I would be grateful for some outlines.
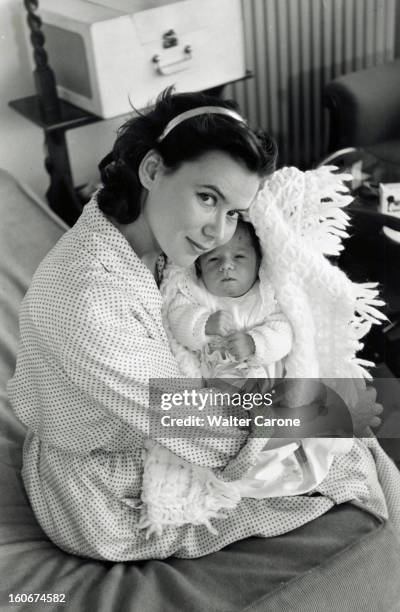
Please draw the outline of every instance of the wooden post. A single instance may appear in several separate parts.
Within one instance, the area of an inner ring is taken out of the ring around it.
[[[36,67],[33,73],[34,75],[35,85],[40,107],[43,113],[44,119],[49,122],[57,119],[60,114],[60,106],[58,98],[54,73],[48,63],[48,57],[44,46],[45,42],[45,38],[41,29],[42,25],[42,21],[37,13],[39,3],[38,0],[24,0],[24,5],[27,11],[27,22],[31,33],[30,37],[33,48],[33,55]]]

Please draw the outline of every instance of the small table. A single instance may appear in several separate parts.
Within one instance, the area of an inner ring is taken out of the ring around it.
[[[52,210],[58,214],[67,224],[73,225],[82,210],[83,203],[73,185],[72,175],[65,134],[67,130],[87,125],[102,120],[102,118],[87,112],[63,100],[59,100],[59,112],[46,116],[41,110],[39,96],[31,96],[9,102],[9,106],[43,129],[45,138],[46,155],[45,160],[45,167],[50,177],[50,184],[46,194],[47,199]]]

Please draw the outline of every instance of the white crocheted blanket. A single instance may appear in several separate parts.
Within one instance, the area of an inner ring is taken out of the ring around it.
[[[343,248],[342,239],[346,237],[349,217],[342,209],[353,200],[343,182],[352,178],[348,175],[337,175],[335,167],[325,167],[305,172],[290,167],[274,172],[249,210],[249,220],[254,226],[261,244],[262,260],[259,273],[261,297],[267,301],[272,285],[278,303],[294,329],[293,348],[285,363],[287,378],[329,378],[335,381],[337,391],[350,406],[355,405],[369,375],[366,367],[374,365],[357,357],[357,353],[363,346],[361,341],[372,325],[386,318],[377,308],[384,303],[378,299],[377,285],[373,283],[358,284],[351,282],[342,271],[328,260],[326,256],[337,256]],[[224,482],[219,489],[212,471],[198,473],[198,469],[174,456],[167,458],[157,446],[153,446],[146,453],[143,493],[142,526],[159,532],[165,524],[206,523],[222,509],[238,502],[238,496],[233,484],[229,495]],[[161,289],[167,308],[178,287],[183,292],[187,291],[188,280],[195,274],[194,267],[184,270],[170,265],[166,268]],[[198,355],[178,343],[173,336],[165,318],[166,330],[174,353],[184,375],[195,378],[202,376]],[[168,463],[168,471],[162,468],[163,460]],[[340,379],[347,379],[346,384],[341,386]]]

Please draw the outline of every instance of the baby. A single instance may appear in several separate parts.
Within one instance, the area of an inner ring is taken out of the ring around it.
[[[279,379],[285,378],[284,359],[291,351],[293,336],[291,326],[276,301],[273,289],[263,278],[263,291],[261,296],[258,274],[261,261],[261,250],[253,225],[239,220],[235,234],[229,242],[200,257],[196,262],[197,278],[188,280],[187,284],[178,288],[164,313],[173,337],[182,345],[198,355],[203,378],[248,378],[269,379],[269,386],[263,385],[263,390],[271,389]],[[311,429],[308,417],[306,431],[303,436],[319,436],[325,431],[332,431],[332,436],[345,435],[353,428],[355,435],[367,435],[366,428],[379,426],[381,406],[365,402],[350,411],[335,400],[335,407],[321,419],[313,418],[313,424],[318,429]],[[294,381],[279,385],[277,390],[286,388],[284,405],[301,407],[310,404],[323,386],[317,381]],[[275,397],[274,407],[279,409],[278,393]]]
[[[253,226],[240,220],[235,233],[229,242],[200,257],[196,262],[197,278],[179,290],[171,301],[166,313],[170,330],[177,341],[184,346],[198,353],[204,378],[267,378],[271,389],[276,380],[284,376],[284,359],[290,352],[293,338],[290,324],[278,305],[272,287],[261,295],[258,275],[261,259],[261,250]],[[241,495],[258,498],[302,494],[316,486],[327,473],[336,453],[348,451],[352,441],[318,440],[298,440],[292,438],[254,441],[256,447],[253,466],[236,484]]]
[[[261,252],[258,240],[252,225],[240,220],[234,235],[229,242],[201,256],[196,262],[197,280],[190,288],[190,295],[179,292],[171,303],[167,315],[171,331],[178,342],[199,354],[203,376],[207,378],[218,377],[269,378],[271,382],[283,374],[283,359],[290,352],[292,344],[292,331],[289,323],[277,304],[272,287],[266,299],[261,297],[258,275],[261,258]]]

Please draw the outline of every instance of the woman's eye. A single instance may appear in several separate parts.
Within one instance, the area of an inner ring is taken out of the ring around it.
[[[213,263],[218,261],[216,257],[213,257],[208,260],[209,263]]]
[[[240,259],[244,258],[244,255],[237,255],[236,254],[235,259]]]
[[[237,220],[238,220],[240,215],[239,211],[231,210],[233,211],[228,211],[227,215],[232,219]]]
[[[203,203],[207,206],[208,206],[212,207],[216,205],[217,199],[215,195],[203,192],[202,192],[198,194],[198,195],[202,202]]]

